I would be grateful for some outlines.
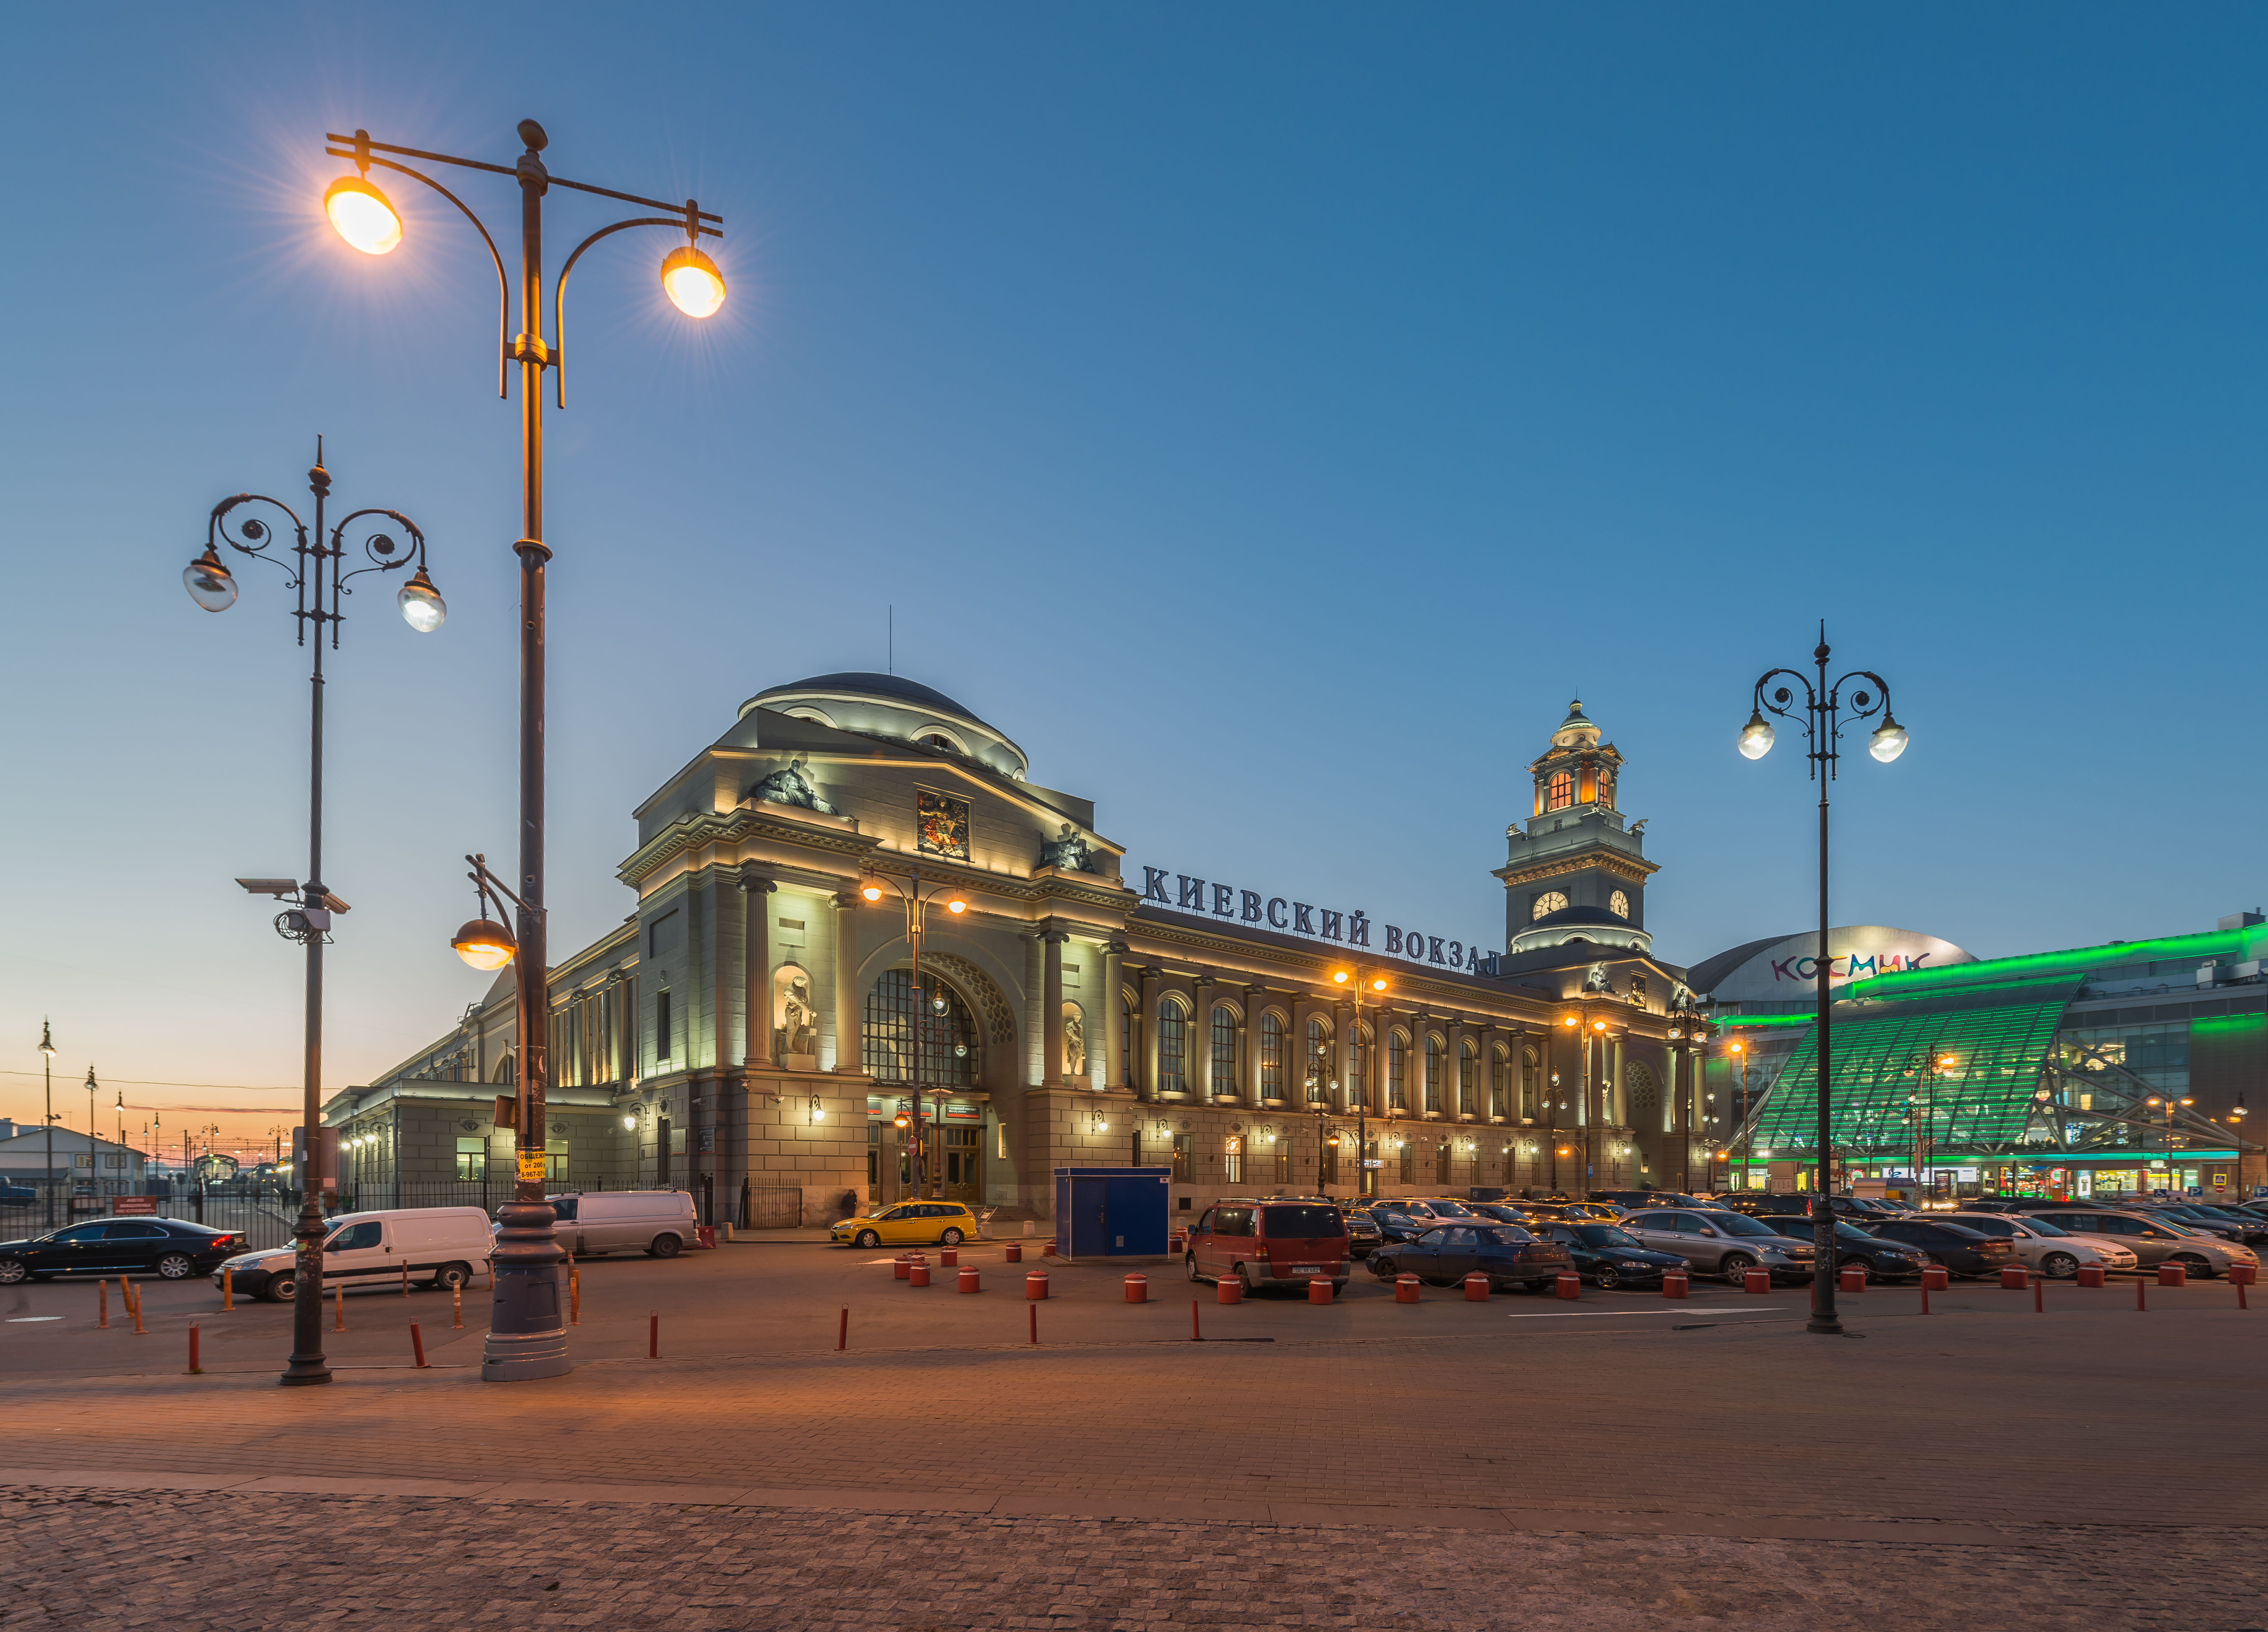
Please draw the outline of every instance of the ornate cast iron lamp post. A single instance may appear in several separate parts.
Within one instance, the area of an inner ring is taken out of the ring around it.
[[[304,884],[290,879],[238,879],[243,889],[291,904],[274,919],[278,934],[306,948],[302,1116],[305,1141],[299,1215],[295,1228],[294,1348],[280,1383],[290,1385],[330,1382],[320,1333],[321,1245],[326,1231],[320,1211],[320,1146],[323,954],[335,916],[349,909],[322,882],[325,626],[335,651],[350,579],[370,572],[392,572],[416,565],[395,597],[404,620],[421,634],[438,629],[447,611],[426,570],[424,535],[406,514],[382,506],[357,509],[326,531],[326,507],[331,484],[319,437],[317,462],[308,473],[314,509],[312,528],[280,499],[243,492],[217,503],[209,517],[207,549],[183,572],[184,584],[195,604],[210,612],[225,611],[239,596],[234,573],[217,550],[222,542],[247,558],[269,562],[287,575],[286,587],[296,594],[299,645],[306,646],[312,624],[309,872]],[[295,564],[267,553],[276,542],[276,524],[242,509],[262,506],[280,513],[291,528]],[[370,565],[342,572],[350,528],[360,535],[358,547]],[[387,521],[407,536],[406,543],[381,526]]]
[[[517,126],[525,150],[511,166],[374,142],[365,131],[327,135],[327,154],[353,161],[357,174],[334,181],[324,195],[326,213],[346,242],[373,257],[392,252],[403,240],[403,218],[369,176],[372,166],[410,177],[441,195],[470,222],[490,251],[500,292],[498,394],[505,395],[507,363],[519,365],[523,535],[513,546],[521,564],[519,775],[520,841],[518,891],[516,1200],[501,1209],[491,1321],[481,1373],[485,1380],[515,1380],[563,1374],[570,1367],[557,1281],[562,1253],[552,1236],[553,1212],[544,1197],[548,1022],[548,945],[543,912],[545,861],[545,565],[552,554],[543,537],[542,373],[554,368],[557,406],[563,408],[563,294],[573,265],[595,242],[631,227],[659,226],[684,233],[687,241],[663,259],[659,274],[670,301],[688,316],[704,318],[719,308],[726,294],[720,271],[698,245],[702,237],[720,237],[721,217],[700,210],[694,199],[680,205],[551,176],[541,158],[549,137],[535,120]],[[519,329],[512,332],[512,280],[488,229],[466,204],[439,181],[385,154],[511,177],[520,192]],[[544,338],[541,216],[543,199],[553,186],[666,213],[617,220],[590,234],[567,256],[552,286],[552,339]]]
[[[1349,1082],[1357,1116],[1357,1197],[1374,1196],[1377,1191],[1373,1170],[1369,1164],[1366,1122],[1370,1055],[1363,1052],[1360,1038],[1362,992],[1366,989],[1381,994],[1388,990],[1388,980],[1380,970],[1344,965],[1332,971],[1332,982],[1350,991],[1352,1010],[1346,1042],[1350,1064]],[[1364,1070],[1355,1072],[1351,1062],[1359,1058],[1364,1061]],[[1372,1047],[1379,1047],[1379,1039],[1373,1037]]]
[[[1880,715],[1881,722],[1869,735],[1868,752],[1886,764],[1904,752],[1909,738],[1891,711],[1886,682],[1871,671],[1852,669],[1830,684],[1827,675],[1830,649],[1823,636],[1823,622],[1813,657],[1817,680],[1785,667],[1768,670],[1755,683],[1751,719],[1739,734],[1740,752],[1757,760],[1771,750],[1776,734],[1764,713],[1800,720],[1805,732],[1810,778],[1819,786],[1819,945],[1816,961],[1817,1123],[1813,1311],[1807,1330],[1832,1335],[1843,1330],[1836,1312],[1835,1219],[1830,1203],[1832,1150],[1829,917],[1829,783],[1836,779],[1844,719],[1843,688],[1858,680],[1867,683],[1852,691],[1848,709],[1850,723]],[[1776,677],[1793,682],[1767,690]]]

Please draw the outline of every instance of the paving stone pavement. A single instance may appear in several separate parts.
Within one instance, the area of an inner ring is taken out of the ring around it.
[[[784,1509],[163,1492],[134,1495],[17,1487],[0,1500],[10,1556],[43,1562],[0,1600],[0,1628],[85,1627],[228,1632],[313,1628],[535,1629],[602,1627],[612,1632],[1141,1632],[1159,1626],[1295,1632],[1358,1627],[1380,1632],[1606,1632],[1667,1626],[1756,1632],[2023,1628],[2029,1632],[2165,1628],[2223,1632],[2268,1627],[2253,1534],[2016,1526],[1989,1547],[1462,1532],[1415,1528],[946,1517]]]

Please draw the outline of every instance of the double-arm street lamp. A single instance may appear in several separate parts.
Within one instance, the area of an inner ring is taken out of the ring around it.
[[[922,969],[927,908],[941,897],[947,912],[958,917],[968,909],[961,891],[951,885],[940,885],[924,894],[918,863],[913,863],[909,885],[869,868],[858,892],[869,904],[881,901],[886,884],[902,897],[912,961],[911,990],[913,1012],[908,1039],[907,1078],[911,1089],[911,1147],[913,1189],[917,1198],[931,1197],[932,1191],[922,1126],[924,1037],[932,1022],[923,998]],[[933,998],[938,1015],[942,1016],[951,1007],[941,990]],[[850,994],[837,993],[838,1005],[854,1001]],[[935,1165],[941,1174],[943,1152],[940,1146]],[[941,1104],[936,1121],[942,1123],[943,1107]]]
[[[2168,1170],[2167,1187],[2170,1194],[2179,1195],[2183,1188],[2174,1160],[2176,1145],[2175,1123],[2179,1110],[2194,1104],[2194,1097],[2187,1096],[2176,1097],[2169,1094],[2165,1096],[2149,1096],[2146,1100],[2146,1104],[2161,1111],[2165,1127],[2166,1163]]]
[[[320,1326],[321,1248],[326,1229],[320,1209],[319,1141],[322,1038],[323,955],[335,915],[349,910],[322,882],[325,645],[335,651],[351,578],[416,567],[395,597],[403,619],[418,633],[432,632],[447,611],[426,570],[424,535],[416,523],[398,511],[383,507],[359,508],[327,528],[326,508],[331,484],[319,438],[317,462],[308,473],[314,513],[312,527],[281,499],[242,492],[217,503],[209,514],[207,547],[182,573],[186,588],[196,605],[216,614],[230,609],[239,594],[234,572],[217,550],[224,543],[243,558],[267,562],[283,572],[298,601],[294,615],[301,646],[312,644],[308,871],[305,883],[289,879],[238,879],[244,890],[291,904],[274,919],[279,934],[306,948],[302,1116],[306,1144],[294,1268],[294,1348],[280,1382],[290,1386],[330,1382]],[[253,512],[262,506],[282,516],[291,532],[293,563],[269,552],[277,542],[276,522]],[[344,571],[350,530],[369,565]]]
[[[551,1208],[544,1198],[548,1020],[548,942],[545,927],[545,567],[552,554],[543,537],[542,372],[554,369],[557,406],[564,408],[563,299],[567,279],[579,257],[601,240],[634,227],[659,226],[684,233],[687,241],[663,258],[659,275],[667,299],[688,316],[703,319],[719,308],[726,292],[719,269],[699,247],[703,237],[720,237],[721,218],[688,199],[681,205],[551,175],[541,157],[549,136],[535,120],[517,126],[525,150],[509,166],[372,141],[366,131],[327,135],[327,154],[352,161],[357,174],[334,181],[323,196],[326,213],[346,242],[373,257],[389,254],[404,240],[404,218],[369,175],[373,167],[411,178],[448,200],[478,232],[492,259],[500,294],[498,395],[506,395],[508,365],[519,365],[522,535],[513,547],[520,560],[519,875],[517,881],[517,1082],[515,1200],[501,1207],[491,1315],[481,1376],[487,1380],[515,1380],[561,1375],[570,1370]],[[663,213],[619,219],[592,233],[566,257],[551,289],[552,337],[545,339],[541,226],[543,200],[554,186]],[[513,332],[513,281],[489,230],[456,194],[403,159],[510,177],[519,188],[519,330]]]
[[[1844,717],[1843,689],[1855,682],[1847,706],[1850,724],[1879,715],[1881,722],[1869,735],[1868,751],[1884,764],[1896,760],[1907,746],[1907,732],[1894,720],[1885,680],[1871,671],[1852,670],[1830,683],[1827,672],[1830,649],[1824,638],[1823,621],[1813,657],[1816,679],[1786,667],[1767,670],[1755,683],[1751,715],[1737,739],[1741,754],[1752,760],[1763,757],[1771,748],[1776,733],[1764,714],[1800,720],[1805,733],[1810,779],[1819,786],[1819,941],[1816,962],[1817,1146],[1814,1229],[1815,1258],[1813,1307],[1808,1331],[1837,1335],[1842,1329],[1835,1308],[1837,1257],[1831,1191],[1832,1149],[1829,919],[1829,784],[1836,779]],[[1793,683],[1772,686],[1780,677]]]
[[[1381,995],[1388,989],[1388,978],[1380,970],[1344,964],[1331,971],[1333,983],[1349,993],[1352,1005],[1351,1018],[1346,1039],[1349,1090],[1357,1118],[1357,1196],[1375,1195],[1376,1186],[1366,1134],[1367,1097],[1372,1056],[1362,1052],[1360,1011],[1365,990]],[[1373,1038],[1372,1047],[1381,1046],[1380,1039]],[[1356,1060],[1363,1061],[1362,1068],[1357,1069]]]

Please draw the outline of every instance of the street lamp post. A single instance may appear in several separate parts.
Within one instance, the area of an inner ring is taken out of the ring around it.
[[[1381,971],[1347,964],[1332,970],[1332,981],[1351,993],[1351,1016],[1345,1044],[1349,1063],[1348,1081],[1357,1115],[1357,1196],[1375,1194],[1366,1138],[1366,1106],[1369,1069],[1356,1072],[1351,1062],[1358,1057],[1365,1059],[1366,1067],[1371,1056],[1362,1054],[1360,1043],[1362,993],[1366,988],[1379,994],[1388,990],[1388,982]],[[1372,1046],[1378,1047],[1381,1040],[1373,1038]]]
[[[346,242],[373,257],[392,252],[403,240],[403,218],[369,176],[373,166],[412,178],[446,198],[470,222],[490,253],[500,293],[498,395],[505,396],[507,364],[519,364],[522,535],[513,546],[520,563],[519,852],[516,1061],[518,1078],[515,1200],[500,1209],[491,1319],[481,1370],[483,1380],[519,1380],[564,1374],[570,1368],[556,1281],[563,1254],[553,1237],[554,1213],[544,1198],[548,1020],[548,942],[545,923],[545,567],[552,553],[543,538],[542,373],[554,368],[557,406],[564,408],[563,298],[568,277],[579,257],[600,240],[633,227],[659,226],[684,233],[688,241],[663,259],[659,277],[669,300],[689,317],[708,317],[722,305],[725,292],[721,272],[699,246],[702,237],[720,238],[721,217],[700,210],[693,199],[674,203],[551,176],[541,158],[549,137],[537,121],[523,119],[516,128],[525,148],[512,166],[375,142],[364,131],[327,134],[327,154],[352,161],[357,174],[335,180],[323,195],[326,213]],[[387,154],[512,177],[520,192],[519,329],[512,333],[512,279],[490,233],[470,208],[438,181]],[[544,338],[541,202],[553,186],[666,213],[623,218],[592,233],[565,258],[552,289],[552,338]]]
[[[957,916],[967,912],[968,903],[961,892],[951,885],[941,885],[924,895],[922,888],[918,860],[912,865],[910,887],[870,868],[858,892],[869,904],[880,901],[885,882],[903,897],[912,965],[911,985],[913,1010],[908,1068],[912,1109],[912,1178],[917,1198],[930,1196],[930,1178],[922,1126],[922,1036],[929,1017],[924,1012],[922,971],[926,909],[942,896],[948,911]],[[944,1096],[941,1090],[932,1128],[941,1128],[944,1114]],[[935,1165],[942,1171],[941,1134],[939,1162]],[[837,993],[838,1003],[850,1001],[844,994]]]
[[[98,1085],[93,1067],[90,1064],[85,1085],[89,1097],[89,1156],[90,1194],[100,1194],[100,1163],[98,1159],[95,1148],[98,1141],[96,1098]]]
[[[2149,1096],[2145,1102],[2153,1107],[2161,1107],[2165,1123],[2165,1144],[2167,1161],[2169,1194],[2177,1195],[2183,1187],[2178,1184],[2178,1173],[2174,1162],[2175,1140],[2174,1125],[2178,1108],[2194,1104],[2193,1097],[2185,1096],[2178,1097],[2169,1096]]]
[[[1836,779],[1843,724],[1843,687],[1861,679],[1867,686],[1853,689],[1848,706],[1852,723],[1880,714],[1882,722],[1869,735],[1869,753],[1879,762],[1889,764],[1904,751],[1908,737],[1891,711],[1886,682],[1872,671],[1851,670],[1830,684],[1827,672],[1830,649],[1824,638],[1823,619],[1813,656],[1817,683],[1795,669],[1781,668],[1767,670],[1755,683],[1751,717],[1740,732],[1739,749],[1744,757],[1757,760],[1771,750],[1775,734],[1764,713],[1801,720],[1808,746],[1810,778],[1819,785],[1819,940],[1816,967],[1817,1130],[1813,1310],[1807,1329],[1816,1333],[1839,1334],[1842,1328],[1836,1313],[1835,1218],[1829,1199],[1831,1187],[1830,1037],[1829,918],[1829,783]],[[1794,683],[1766,690],[1767,685],[1781,676]],[[1800,705],[1793,700],[1798,688],[1805,698]]]
[[[243,492],[218,502],[209,513],[207,546],[182,573],[186,588],[196,605],[215,614],[230,609],[239,593],[234,572],[218,554],[219,544],[282,570],[298,601],[294,615],[300,646],[312,645],[308,873],[304,884],[290,879],[238,879],[241,888],[291,905],[274,919],[278,934],[306,947],[302,1117],[309,1153],[296,1230],[294,1352],[279,1381],[290,1386],[330,1382],[320,1333],[321,1244],[324,1234],[314,1158],[320,1113],[323,983],[322,954],[335,916],[349,909],[322,882],[325,624],[330,648],[335,651],[350,579],[370,572],[392,572],[415,564],[415,572],[397,590],[397,606],[411,629],[424,634],[438,629],[447,611],[427,572],[424,536],[416,522],[386,506],[357,509],[327,528],[327,505],[331,485],[319,436],[316,462],[307,473],[314,510],[312,528],[280,499]],[[269,507],[287,520],[292,535],[293,565],[267,552],[277,540],[275,522],[239,510],[247,506]],[[361,535],[359,547],[370,565],[344,571],[349,529]],[[387,521],[407,535],[406,543],[382,527]]]
[[[43,1080],[45,1086],[43,1117],[46,1178],[44,1214],[46,1225],[51,1229],[55,1224],[55,1196],[56,1183],[55,1175],[53,1139],[54,1119],[52,1103],[52,1060],[55,1052],[49,1022],[43,1017],[41,1043],[38,1045],[43,1060]]]

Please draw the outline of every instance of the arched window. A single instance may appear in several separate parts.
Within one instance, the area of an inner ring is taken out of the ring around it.
[[[1241,1091],[1237,1072],[1238,1057],[1237,1017],[1233,1011],[1224,1006],[1216,1006],[1211,1012],[1210,1024],[1211,1089],[1216,1096],[1238,1094]]]
[[[1425,1045],[1424,1111],[1437,1113],[1441,1110],[1441,1098],[1444,1047],[1439,1035],[1428,1035]]]
[[[1346,1104],[1350,1110],[1368,1105],[1368,1093],[1372,1067],[1372,1035],[1366,1028],[1357,1027],[1353,1038],[1351,1077]]]
[[[1333,1076],[1329,1029],[1321,1019],[1310,1016],[1306,1027],[1306,1060],[1303,1076],[1306,1097],[1309,1104],[1320,1104],[1326,1099]]]
[[[909,969],[885,971],[877,979],[864,1001],[861,1032],[862,1066],[875,1080],[917,1087],[966,1086],[976,1082],[977,1032],[957,992],[934,978],[924,979],[918,1001]]]
[[[1522,1049],[1521,1059],[1520,1112],[1522,1120],[1532,1121],[1539,1115],[1539,1103],[1541,1096],[1541,1068],[1536,1051],[1532,1048]]]
[[[1459,1087],[1457,1110],[1461,1116],[1475,1114],[1478,1109],[1478,1060],[1476,1046],[1469,1038],[1462,1043],[1459,1067]]]
[[[1546,808],[1556,810],[1570,808],[1574,801],[1574,781],[1572,773],[1563,771],[1553,774],[1550,779]]]
[[[1263,1013],[1261,1021],[1261,1089],[1263,1099],[1280,1100],[1283,1097],[1283,1082],[1285,1067],[1284,1029],[1282,1018],[1273,1011]]]
[[[1610,809],[1614,808],[1615,792],[1615,779],[1613,771],[1602,768],[1599,773],[1598,780],[1597,801],[1602,806]]]
[[[1617,917],[1626,919],[1631,917],[1631,905],[1628,895],[1624,891],[1617,890],[1610,894],[1608,904],[1609,911]]]
[[[1187,1091],[1187,1015],[1177,1001],[1169,999],[1160,1006],[1158,1018],[1159,1073],[1159,1092],[1180,1094]]]
[[[1507,1057],[1505,1050],[1500,1045],[1491,1051],[1490,1075],[1490,1102],[1489,1115],[1493,1119],[1502,1119],[1506,1114],[1506,1090]]]
[[[1569,899],[1565,893],[1554,890],[1543,892],[1535,898],[1531,914],[1532,919],[1540,919],[1546,915],[1564,910],[1569,905]]]
[[[1397,1030],[1389,1034],[1388,1044],[1388,1074],[1387,1101],[1388,1109],[1398,1111],[1407,1108],[1408,1041],[1404,1035]]]

